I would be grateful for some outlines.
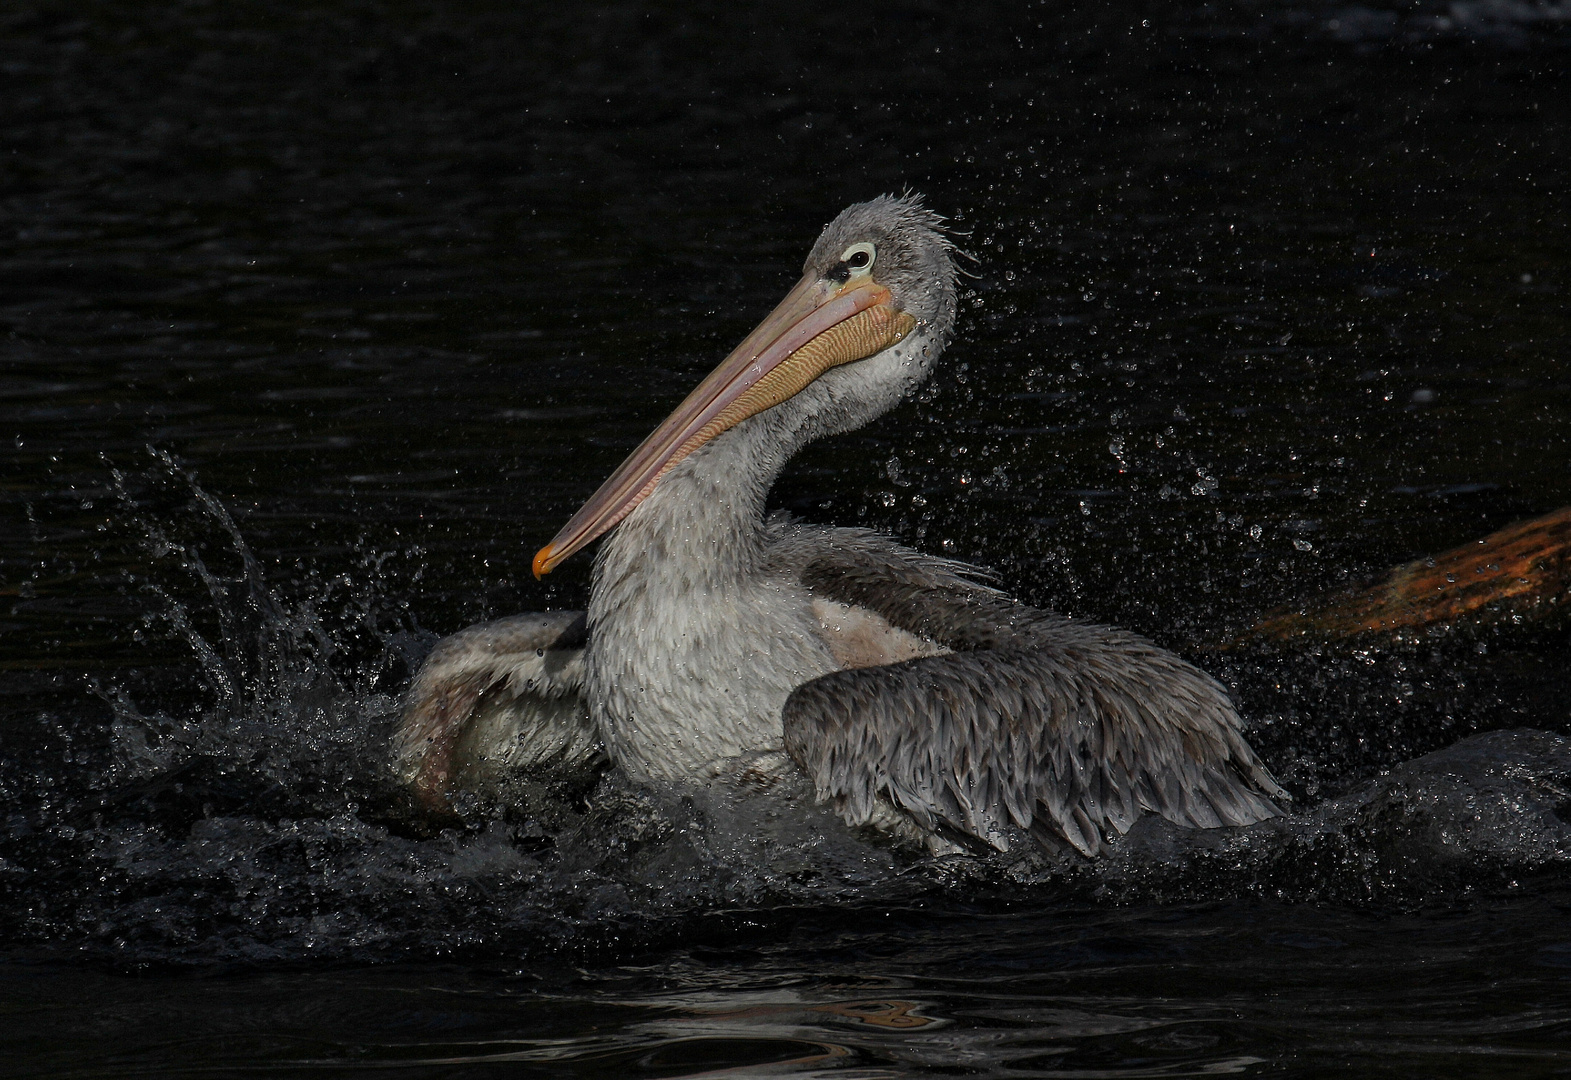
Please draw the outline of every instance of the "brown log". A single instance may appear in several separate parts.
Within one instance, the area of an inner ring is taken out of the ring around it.
[[[1541,621],[1562,608],[1571,595],[1571,506],[1540,518],[1517,523],[1479,540],[1399,567],[1373,586],[1325,595],[1293,609],[1278,610],[1262,617],[1244,635],[1223,647],[1254,641],[1309,638],[1337,640],[1437,625],[1490,625],[1505,621]]]

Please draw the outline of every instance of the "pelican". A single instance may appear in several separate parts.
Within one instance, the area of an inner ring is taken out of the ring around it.
[[[974,567],[914,551],[869,530],[811,525],[764,510],[766,495],[786,462],[806,443],[867,425],[914,391],[934,369],[952,332],[957,308],[955,249],[939,216],[910,194],[851,205],[822,230],[789,294],[619,467],[532,561],[538,578],[600,537],[587,611],[527,614],[471,627],[438,643],[412,682],[395,740],[396,770],[424,805],[440,811],[457,789],[483,790],[507,776],[540,774],[603,756],[637,783],[702,783],[721,777],[780,778],[798,770],[841,819],[938,852],[1036,845],[1093,856],[1148,811],[1193,828],[1247,825],[1278,814],[1285,795],[1242,736],[1240,719],[1222,686],[1191,664],[1132,633],[1027,607],[996,589]]]

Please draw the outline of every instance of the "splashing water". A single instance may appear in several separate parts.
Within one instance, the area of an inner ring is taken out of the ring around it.
[[[399,705],[388,673],[409,671],[436,637],[408,627],[388,631],[383,557],[366,560],[367,580],[333,579],[291,602],[271,586],[228,511],[166,455],[156,455],[165,472],[190,490],[189,514],[223,542],[239,573],[229,578],[211,568],[201,546],[137,507],[118,472],[115,485],[149,555],[194,579],[207,603],[200,611],[151,576],[137,583],[157,605],[146,619],[189,647],[209,702],[185,712],[143,711],[121,688],[94,686],[113,712],[108,746],[89,763],[69,755],[30,776],[18,769],[6,779],[24,810],[11,821],[5,918],[28,940],[67,939],[144,960],[207,957],[257,959],[408,951],[443,953],[506,939],[525,948],[556,945],[718,905],[753,905],[794,895],[826,900],[847,897],[896,870],[891,855],[850,835],[797,791],[748,796],[736,791],[659,792],[635,790],[608,775],[589,792],[538,792],[525,812],[461,801],[466,826],[434,835],[412,814],[391,776],[388,738]]]
[[[574,787],[523,784],[509,807],[460,800],[463,826],[433,833],[405,800],[388,765],[399,686],[433,642],[399,607],[419,571],[400,578],[388,553],[362,556],[359,575],[305,575],[297,598],[272,586],[229,511],[162,452],[153,479],[186,494],[178,510],[159,514],[131,494],[125,473],[113,473],[124,522],[149,561],[133,582],[150,602],[145,628],[182,643],[194,660],[202,701],[144,710],[121,685],[93,682],[114,717],[99,746],[60,732],[35,758],[12,758],[0,778],[11,811],[0,860],[0,922],[13,942],[58,942],[134,964],[447,955],[503,948],[517,955],[678,937],[725,922],[767,925],[786,909],[1021,901],[1089,894],[1120,901],[1189,900],[1256,895],[1403,906],[1443,895],[1514,887],[1531,875],[1563,875],[1571,864],[1571,830],[1561,818],[1571,800],[1571,740],[1544,732],[1491,732],[1413,761],[1289,817],[1247,830],[1188,832],[1147,816],[1100,861],[1037,855],[913,859],[846,828],[813,801],[805,781],[762,792],[725,785],[662,790],[633,787],[611,770]]]

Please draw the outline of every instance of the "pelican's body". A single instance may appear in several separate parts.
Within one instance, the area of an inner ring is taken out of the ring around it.
[[[1241,738],[1236,714],[1221,687],[1197,669],[1135,636],[1030,609],[975,581],[964,566],[917,553],[864,530],[822,528],[763,515],[765,496],[782,467],[808,441],[864,425],[900,401],[926,378],[943,349],[955,312],[954,267],[939,221],[914,199],[885,198],[850,208],[824,230],[792,295],[644,443],[535,559],[538,575],[602,534],[587,612],[524,616],[466,630],[438,646],[413,686],[398,743],[403,775],[429,805],[439,805],[453,786],[474,785],[505,771],[548,769],[599,751],[638,781],[697,781],[734,771],[802,769],[844,818],[949,849],[954,837],[1007,847],[1010,830],[1026,830],[1050,847],[1064,840],[1089,856],[1148,809],[1187,825],[1247,824],[1275,814],[1282,793]]]

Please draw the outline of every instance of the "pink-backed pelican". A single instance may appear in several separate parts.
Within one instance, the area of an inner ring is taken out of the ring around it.
[[[456,788],[484,788],[506,774],[548,770],[601,754],[638,782],[702,782],[723,776],[777,777],[798,769],[843,819],[942,851],[982,844],[1004,849],[1026,834],[1055,851],[1065,842],[1089,857],[1148,810],[1189,828],[1247,825],[1275,815],[1284,794],[1242,736],[1239,718],[1223,687],[1196,667],[1134,634],[1033,609],[988,586],[964,564],[916,552],[868,530],[817,526],[764,512],[765,496],[784,465],[805,443],[866,425],[914,391],[938,362],[954,324],[957,303],[954,249],[939,217],[914,196],[884,197],[849,207],[823,230],[789,294],[626,460],[533,559],[539,577],[601,536],[587,611],[529,614],[471,627],[437,644],[412,683],[396,742],[399,773],[427,807],[440,811]]]

